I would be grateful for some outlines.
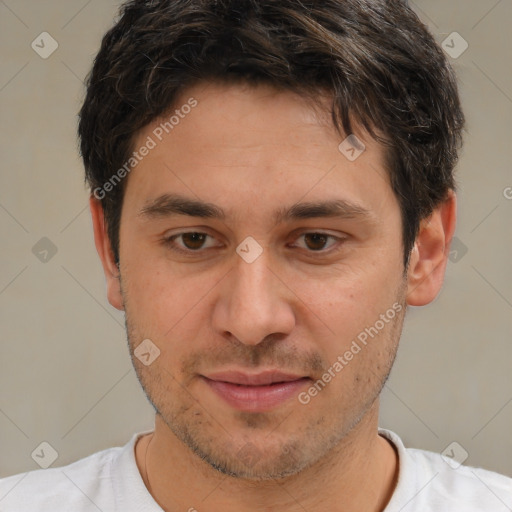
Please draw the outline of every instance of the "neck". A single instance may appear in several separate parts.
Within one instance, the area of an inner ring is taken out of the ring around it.
[[[174,512],[180,510],[208,510],[212,512],[250,512],[270,509],[288,512],[331,510],[381,512],[391,498],[397,480],[398,470],[397,456],[392,445],[377,433],[378,407],[377,401],[357,426],[352,429],[327,456],[295,475],[278,480],[266,481],[255,481],[229,477],[219,472],[198,457],[173,434],[159,416],[156,417],[154,433],[141,438],[136,446],[136,461],[145,484],[155,500],[166,512]]]

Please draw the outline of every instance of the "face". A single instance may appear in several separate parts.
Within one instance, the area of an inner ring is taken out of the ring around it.
[[[357,135],[367,148],[355,161],[337,148],[343,139],[329,123],[329,116],[298,96],[263,87],[224,86],[209,84],[189,89],[175,107],[179,111],[167,135],[161,124],[171,116],[154,121],[137,135],[134,148],[155,144],[128,175],[120,229],[120,293],[110,292],[110,302],[124,308],[131,354],[146,339],[159,349],[160,355],[147,366],[134,356],[133,363],[145,391],[161,419],[176,436],[211,465],[227,474],[256,479],[275,478],[296,473],[321,459],[370,414],[394,359],[405,311],[405,292],[400,210],[383,165],[383,148],[361,132]]]

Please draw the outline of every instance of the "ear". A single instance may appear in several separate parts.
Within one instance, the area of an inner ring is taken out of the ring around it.
[[[432,302],[440,292],[444,278],[449,252],[450,244],[455,230],[456,220],[456,195],[451,189],[448,196],[433,212],[427,219],[423,219],[411,253],[408,268],[408,280],[407,303],[412,306],[421,306]]]
[[[95,243],[97,251],[102,263],[105,275],[107,288],[107,296],[110,304],[119,310],[124,310],[124,306],[122,296],[119,275],[119,270],[114,260],[114,256],[109,238],[107,232],[107,228],[104,216],[103,208],[101,202],[92,195],[89,200],[94,232]]]

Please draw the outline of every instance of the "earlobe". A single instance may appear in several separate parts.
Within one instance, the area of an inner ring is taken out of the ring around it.
[[[106,280],[107,292],[107,297],[110,304],[119,310],[124,310],[123,301],[119,276],[119,269],[115,261],[109,237],[107,231],[103,208],[101,202],[92,195],[89,200],[94,232],[95,245],[103,267]]]
[[[407,304],[414,306],[421,306],[432,302],[437,296],[441,289],[446,268],[450,244],[454,233],[456,221],[456,197],[454,192],[450,191],[447,198],[438,206],[428,218],[421,221],[419,231],[413,248],[411,252],[408,269],[408,281]]]

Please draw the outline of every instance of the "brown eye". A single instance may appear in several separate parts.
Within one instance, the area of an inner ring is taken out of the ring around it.
[[[192,232],[183,232],[165,237],[161,240],[163,245],[167,248],[176,253],[191,257],[203,257],[211,251],[222,246],[212,235],[202,232]]]
[[[304,239],[308,248],[312,250],[316,251],[324,249],[330,236],[319,233],[310,233],[304,235]]]
[[[197,233],[194,232],[190,233],[185,233],[180,235],[182,239],[184,246],[188,249],[194,250],[201,249],[206,239],[207,235],[203,233]]]
[[[320,256],[329,254],[339,249],[343,244],[345,237],[338,237],[330,234],[319,232],[305,232],[299,236],[296,243],[291,246],[300,248],[310,253],[318,252]]]

